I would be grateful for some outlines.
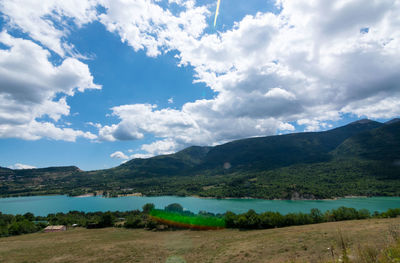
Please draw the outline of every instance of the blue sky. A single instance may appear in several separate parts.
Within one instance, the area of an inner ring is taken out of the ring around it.
[[[216,28],[213,24],[216,1],[171,0],[167,1],[134,0],[130,1],[63,1],[47,0],[40,6],[28,0],[0,1],[0,166],[18,168],[75,165],[85,170],[108,168],[130,159],[174,152],[191,145],[214,145],[241,138],[304,131],[318,131],[340,126],[361,118],[383,121],[400,116],[399,31],[396,12],[400,11],[398,2],[333,1],[325,5],[306,1],[238,0],[222,0]]]

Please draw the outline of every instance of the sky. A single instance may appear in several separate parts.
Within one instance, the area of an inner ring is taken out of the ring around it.
[[[400,116],[400,0],[337,0],[333,1],[301,0],[221,0],[216,26],[213,25],[217,0],[40,0],[0,0],[0,166],[17,169],[39,167],[74,165],[84,170],[93,170],[113,167],[133,158],[146,158],[157,155],[173,153],[192,145],[215,145],[242,138],[308,131],[320,131],[337,127],[362,118],[367,118],[383,122]]]

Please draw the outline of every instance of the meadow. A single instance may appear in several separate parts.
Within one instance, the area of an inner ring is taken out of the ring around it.
[[[151,231],[140,229],[113,228],[93,229],[76,228],[57,233],[36,233],[10,237],[0,238],[0,262],[20,263],[25,262],[135,262],[264,262],[337,262],[340,257],[343,262],[344,250],[350,262],[375,262],[370,260],[378,259],[382,262],[390,262],[388,256],[392,257],[393,262],[397,262],[394,258],[400,259],[400,251],[399,236],[400,218],[388,218],[384,219],[371,219],[346,221],[260,230],[251,230],[243,231],[235,229],[228,229],[212,231],[179,230],[175,231]]]

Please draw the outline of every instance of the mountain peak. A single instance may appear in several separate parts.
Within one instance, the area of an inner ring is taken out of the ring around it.
[[[365,119],[367,118],[359,120],[358,120],[351,123],[349,124],[365,124],[375,122],[369,119]]]
[[[400,121],[400,118],[395,118],[391,120],[390,120],[384,123],[387,124],[391,124],[396,123]]]

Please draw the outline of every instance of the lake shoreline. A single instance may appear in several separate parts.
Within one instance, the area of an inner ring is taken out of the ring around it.
[[[159,197],[163,196],[174,197],[183,197],[181,198],[190,197],[202,199],[228,200],[254,200],[277,201],[332,201],[340,199],[346,199],[369,198],[394,197],[400,197],[400,196],[368,196],[350,195],[319,199],[320,198],[298,198],[284,199],[278,198],[268,199],[248,196],[244,197],[218,197],[208,196],[190,195],[186,196],[170,195],[145,195],[141,193],[135,193],[115,196],[107,197],[109,196],[104,196],[100,194],[87,193],[82,195],[72,196],[65,194],[51,194],[29,195],[7,196],[0,196],[0,200],[7,198],[32,197],[60,196],[65,196],[73,198],[101,197],[103,198],[112,199],[123,197]]]

